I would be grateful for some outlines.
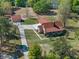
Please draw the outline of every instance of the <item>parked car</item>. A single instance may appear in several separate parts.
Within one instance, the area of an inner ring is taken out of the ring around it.
[[[23,52],[24,52],[28,51],[28,47],[25,45],[19,45],[15,47],[18,49],[16,50],[19,50]]]

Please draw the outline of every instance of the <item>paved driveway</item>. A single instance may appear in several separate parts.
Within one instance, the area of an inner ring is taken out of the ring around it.
[[[28,47],[27,41],[25,35],[23,25],[22,27],[21,23],[15,23],[16,26],[18,26],[20,33],[21,41],[22,45],[26,45],[24,46]],[[24,53],[24,59],[28,59],[28,51],[22,53]]]
[[[27,48],[28,46],[26,38],[24,31],[24,29],[32,29],[37,35],[41,40],[42,38],[36,33],[35,29],[36,31],[38,29],[38,25],[41,25],[39,24],[27,25],[23,25],[20,23],[14,23],[14,25],[18,26],[20,33],[20,34],[22,45],[25,45]],[[24,53],[24,59],[28,59],[28,51],[27,51],[25,52]]]

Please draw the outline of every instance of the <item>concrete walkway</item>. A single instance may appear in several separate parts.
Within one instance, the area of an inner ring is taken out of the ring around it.
[[[22,25],[24,29],[33,29],[37,30],[38,29],[38,25],[40,24],[34,24],[30,25]]]
[[[22,23],[16,23],[16,26],[18,26],[20,32],[21,42],[23,46],[24,44],[27,48],[28,46],[26,38],[24,31],[24,29],[22,25],[20,24]],[[28,56],[28,51],[22,53],[24,53],[24,59],[29,59]]]

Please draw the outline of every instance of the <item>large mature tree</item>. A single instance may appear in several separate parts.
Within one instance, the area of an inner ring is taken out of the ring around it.
[[[79,0],[71,0],[73,1],[72,4],[72,10],[75,12],[79,13]]]
[[[26,1],[28,0],[15,0],[15,5],[19,7],[26,7]]]
[[[9,40],[17,38],[17,36],[16,32],[14,32],[13,28],[12,30],[13,27],[7,18],[2,18],[4,17],[0,18],[0,35],[1,43],[4,44],[6,44],[3,42],[9,42]],[[16,30],[15,29],[15,31],[16,31]]]
[[[71,1],[73,0],[60,0],[60,4],[58,10],[58,15],[57,19],[60,20],[62,20],[64,22],[64,26],[65,26],[66,20],[68,17],[71,11],[71,4],[72,6]]]
[[[31,45],[31,46],[29,50],[29,59],[41,59],[41,49],[39,45],[38,44],[35,44]]]
[[[41,0],[28,0],[28,5],[32,7],[35,5],[33,4],[35,4],[39,1]]]
[[[9,0],[10,3],[11,1],[11,5],[14,6],[15,6],[15,0]]]
[[[40,13],[44,13],[48,12],[50,7],[50,3],[48,1],[44,0],[42,0],[38,1],[35,5],[34,3],[33,9],[35,12]]]

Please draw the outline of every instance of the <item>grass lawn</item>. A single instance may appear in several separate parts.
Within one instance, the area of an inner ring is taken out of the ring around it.
[[[41,41],[34,31],[32,30],[25,30],[26,40],[27,38],[28,42],[29,45],[33,43],[39,43]]]
[[[68,41],[71,46],[75,49],[79,50],[79,29],[73,29],[73,31],[70,31],[68,37]]]
[[[51,46],[53,42],[56,38],[57,37],[52,37],[48,38],[42,34],[40,34],[38,33],[43,40],[39,39],[39,38],[36,34],[36,32],[35,34],[33,30],[25,30],[26,38],[27,39],[29,44],[33,43],[44,44],[51,44]]]
[[[26,36],[29,44],[34,43],[43,44],[47,44],[53,47],[53,42],[56,41],[57,38],[60,38],[58,37],[50,37],[48,38],[42,34],[37,33],[41,36],[41,38],[45,39],[44,40],[40,40],[37,35],[32,31],[34,30],[25,30]],[[73,39],[68,39],[68,44],[70,44],[73,48],[78,46],[79,44],[79,40],[75,38],[75,34],[76,36],[75,32],[74,30],[74,32],[70,32],[69,37],[74,39],[72,40]],[[78,32],[77,31],[77,33],[78,33]],[[73,37],[72,38],[72,36],[73,36]]]
[[[77,21],[76,20],[68,19],[66,23],[67,26],[71,26],[76,27]]]
[[[37,44],[35,43],[42,45],[40,46],[44,46],[42,48],[47,51],[51,50],[50,49],[51,48],[53,47],[51,47],[53,43],[54,42],[49,39],[45,39],[43,40],[39,39],[39,38],[36,34],[36,32],[35,34],[33,30],[25,30],[26,38],[28,42],[28,45],[31,46],[33,44]],[[41,34],[42,38],[46,38],[46,37],[42,35]],[[47,47],[48,49],[46,49]],[[49,46],[49,44],[50,44],[50,45]]]
[[[25,31],[27,39],[30,40],[39,40],[38,35],[37,37],[36,32],[35,34],[33,30],[27,30]]]
[[[79,50],[79,40],[75,39],[76,40],[67,40],[71,43],[70,44],[73,48],[78,47]]]
[[[37,19],[35,18],[29,18],[25,20],[24,20],[23,24],[29,24],[27,25],[32,24],[36,24],[37,23]]]

